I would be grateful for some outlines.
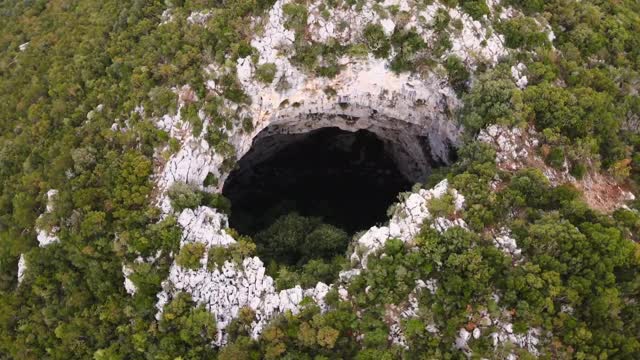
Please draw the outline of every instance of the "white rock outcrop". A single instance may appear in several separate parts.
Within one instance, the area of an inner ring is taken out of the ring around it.
[[[218,212],[214,209],[204,206],[200,206],[194,210],[190,209],[184,209],[178,218],[178,223],[183,227],[183,236],[181,242],[181,246],[188,242],[201,242],[209,247],[214,246],[227,246],[236,242],[230,235],[226,233],[224,229],[228,227],[226,216]]]
[[[60,241],[56,234],[59,228],[54,227],[49,230],[43,229],[36,227],[37,237],[38,242],[40,247],[44,247],[48,245]],[[47,192],[47,203],[46,207],[45,214],[51,213],[53,211],[55,198],[58,194],[58,190],[52,189]],[[39,218],[42,218],[42,214]]]
[[[158,296],[157,308],[161,312],[163,307],[176,292],[188,292],[196,303],[202,304],[210,311],[215,314],[219,331],[217,343],[222,344],[226,342],[224,330],[233,319],[237,317],[240,309],[247,306],[256,312],[256,320],[252,325],[252,335],[257,337],[269,319],[277,313],[283,313],[289,310],[295,314],[299,311],[299,305],[305,297],[311,298],[323,308],[324,298],[331,287],[320,282],[313,288],[305,290],[298,286],[280,291],[275,290],[273,279],[265,274],[265,268],[261,260],[256,257],[243,259],[242,265],[227,261],[222,267],[209,271],[205,265],[196,270],[186,269],[176,264],[172,265],[169,277],[163,284],[164,289]]]
[[[133,281],[129,279],[129,276],[133,274],[133,269],[132,269],[128,266],[124,264],[122,266],[122,271],[124,279],[124,286],[126,291],[129,295],[133,295],[137,292],[137,288]]]
[[[163,284],[163,290],[158,296],[157,308],[160,314],[164,305],[178,292],[188,292],[195,302],[202,304],[215,315],[219,330],[218,343],[223,344],[226,340],[224,330],[232,320],[238,316],[238,311],[246,305],[256,312],[256,320],[253,326],[253,335],[258,336],[269,319],[276,314],[288,311],[298,313],[301,301],[306,297],[313,299],[321,308],[325,309],[324,298],[332,286],[321,283],[310,289],[303,289],[298,286],[280,291],[276,291],[273,278],[265,274],[266,270],[261,260],[256,257],[244,259],[241,265],[226,260],[224,265],[211,271],[207,269],[207,260],[205,254],[198,269],[186,269],[174,263],[171,268],[169,277]],[[464,198],[453,189],[449,189],[447,181],[445,180],[432,189],[419,191],[408,196],[404,202],[400,203],[388,227],[373,227],[356,241],[361,253],[352,255],[352,263],[356,265],[354,269],[341,273],[340,277],[345,281],[359,274],[361,266],[366,268],[366,259],[370,254],[383,247],[387,239],[396,237],[408,242],[418,233],[423,222],[430,217],[427,206],[429,200],[449,193],[453,195],[457,210],[461,210],[464,205]],[[228,246],[236,242],[224,230],[227,224],[226,216],[206,207],[200,207],[194,210],[185,209],[177,220],[183,228],[183,236],[181,246],[191,242],[200,242],[208,249],[218,246]],[[418,290],[424,287],[435,292],[436,285],[435,280],[417,283]],[[466,226],[462,220],[451,221],[444,219],[448,222],[440,227],[454,226]],[[341,297],[346,299],[348,295],[344,289],[339,289]],[[123,267],[123,273],[128,276],[127,270]]]
[[[477,138],[480,141],[491,144],[496,147],[496,163],[502,168],[509,170],[516,170],[522,167],[522,164],[531,156],[535,156],[530,151],[539,146],[539,140],[534,136],[528,136],[531,135],[517,127],[512,129],[499,125],[491,125],[480,132]]]
[[[393,238],[399,239],[405,242],[412,240],[419,232],[425,220],[431,219],[431,215],[428,209],[429,200],[440,198],[449,192],[453,195],[455,208],[456,212],[462,210],[464,203],[464,197],[454,189],[449,189],[448,181],[445,179],[438,184],[432,189],[427,190],[421,189],[416,193],[412,193],[407,197],[405,201],[398,204],[388,226],[378,227],[375,226],[371,228],[357,240],[355,246],[356,250],[351,256],[351,263],[366,268],[367,257],[383,247],[388,238]],[[444,232],[449,228],[455,226],[467,227],[462,219],[451,220],[443,218],[435,218],[433,227],[439,231]]]
[[[511,67],[511,72],[512,76],[518,87],[518,88],[523,89],[528,85],[528,79],[526,75],[524,75],[524,74],[526,70],[526,66],[522,63],[518,63],[517,65]]]
[[[490,336],[494,347],[509,343],[525,349],[534,356],[538,356],[539,354],[537,347],[540,341],[541,330],[537,328],[528,329],[524,334],[518,334],[514,333],[512,324],[499,321],[495,321],[494,325],[497,329],[497,331],[491,333]]]
[[[503,228],[494,238],[494,242],[495,246],[502,250],[503,252],[512,256],[513,257],[519,257],[523,251],[518,247],[516,240],[512,237],[509,229]]]
[[[17,276],[17,280],[19,286],[22,282],[24,278],[27,268],[26,259],[24,254],[21,254],[18,263]]]

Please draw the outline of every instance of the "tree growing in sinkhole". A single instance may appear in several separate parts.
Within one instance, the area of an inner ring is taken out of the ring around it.
[[[305,217],[293,212],[279,218],[266,229],[256,234],[255,239],[259,255],[268,265],[269,272],[276,277],[276,282],[279,288],[291,287],[301,283],[306,286],[313,286],[317,281],[329,282],[333,281],[345,261],[344,255],[350,238],[345,231],[329,224],[323,223],[321,219],[316,217]]]

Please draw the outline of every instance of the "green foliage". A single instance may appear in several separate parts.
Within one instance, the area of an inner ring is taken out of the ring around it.
[[[576,179],[580,180],[583,178],[587,171],[587,166],[582,163],[576,163],[571,166],[570,170],[570,174],[576,178]]]
[[[196,307],[189,294],[179,292],[171,302],[164,307],[161,319],[158,326],[158,330],[163,339],[159,342],[156,356],[159,358],[177,358],[194,359],[209,358],[215,356],[216,351],[209,344],[216,339],[217,330],[214,315],[201,306]],[[143,338],[149,336],[140,334]]]
[[[193,136],[198,137],[201,133],[203,129],[203,123],[198,114],[198,106],[194,103],[190,103],[181,109],[181,116],[183,120],[191,124],[192,128],[192,132]]]
[[[242,261],[246,258],[256,255],[256,245],[249,237],[241,236],[231,228],[226,230],[237,242],[224,247],[222,246],[211,247],[208,253],[208,260],[207,267],[209,270],[213,270],[224,265],[225,261],[235,262],[237,264],[242,264]]]
[[[168,189],[167,193],[171,201],[171,204],[174,210],[179,213],[184,209],[189,208],[195,208],[201,205],[202,201],[202,195],[195,186],[181,182],[176,182]]]
[[[525,13],[530,14],[540,12],[544,9],[544,0],[509,0],[505,3],[512,5],[521,9],[525,11]]]
[[[506,69],[502,68],[497,68],[496,70],[490,71],[480,75],[469,93],[463,97],[464,105],[461,120],[469,132],[474,133],[491,124],[497,124],[513,126],[523,121],[522,111],[524,105],[521,91],[516,87]]]
[[[295,267],[279,266],[277,271],[272,271],[276,276],[276,287],[279,289],[287,289],[299,285],[305,288],[315,287],[318,282],[329,284],[335,281],[339,273],[346,266],[346,259],[342,256],[336,256],[329,260],[321,259],[312,259],[300,267]]]
[[[221,194],[218,193],[200,192],[202,200],[201,204],[218,210],[223,213],[230,214],[231,212],[231,204],[230,200],[225,197]]]
[[[426,45],[421,36],[414,31],[416,30],[410,30],[408,31],[402,30],[394,32],[391,38],[391,43],[396,53],[390,65],[391,69],[396,72],[410,71],[415,69],[415,62],[417,61],[419,52],[424,49]]]
[[[155,87],[149,90],[149,96],[151,103],[151,108],[155,110],[153,115],[160,116],[167,114],[175,115],[177,111],[177,96],[174,92],[169,89],[162,87]]]
[[[521,17],[508,20],[499,24],[498,29],[505,35],[505,45],[510,48],[523,48],[528,50],[532,50],[539,47],[549,47],[550,43],[545,33],[540,29],[538,24],[531,18],[525,17]]]
[[[254,128],[253,119],[249,117],[246,117],[242,119],[242,128],[245,133],[249,133],[254,130]]]
[[[489,15],[490,11],[488,6],[484,0],[460,0],[463,11],[470,15],[474,20],[479,20],[485,15]]]
[[[546,160],[547,164],[557,169],[562,169],[564,165],[565,161],[565,155],[563,149],[560,147],[553,147],[550,151],[545,160]]]
[[[277,72],[277,68],[276,64],[272,63],[266,63],[256,67],[255,75],[257,79],[266,84],[271,84],[273,81]]]
[[[210,186],[217,186],[219,181],[216,175],[210,172],[209,172],[205,178],[204,183],[203,181],[203,186],[207,187]]]
[[[201,267],[200,260],[203,256],[207,247],[202,243],[196,243],[188,243],[182,246],[178,255],[176,258],[176,263],[181,266],[188,269],[197,269]]]
[[[433,198],[428,202],[427,207],[432,216],[439,217],[449,217],[454,214],[455,210],[454,198],[452,194],[447,193],[442,196],[438,198]]]
[[[446,9],[438,8],[435,14],[432,25],[434,29],[438,32],[441,32],[447,28],[451,20],[449,13]]]
[[[298,33],[303,32],[307,24],[308,12],[307,7],[301,4],[289,3],[284,5],[283,5],[282,9],[286,19],[284,24],[287,29],[293,30]]]
[[[470,75],[464,64],[461,59],[454,55],[449,57],[448,57],[445,65],[448,73],[450,83],[453,88],[456,92],[461,93],[466,90]]]
[[[260,232],[255,236],[258,252],[267,261],[273,259],[280,263],[292,265],[301,265],[312,259],[329,259],[335,254],[345,250],[349,237],[344,231],[331,225],[322,223],[320,218],[309,218],[301,216],[296,213],[291,213],[277,219],[270,227]]]
[[[363,33],[364,41],[368,48],[376,57],[381,58],[386,58],[388,57],[391,46],[389,38],[385,35],[384,31],[381,25],[377,24],[369,24],[364,28]]]
[[[244,92],[242,86],[237,78],[235,69],[230,69],[230,71],[225,74],[219,79],[219,83],[223,90],[223,96],[227,99],[233,102],[238,103],[249,103],[250,99]]]

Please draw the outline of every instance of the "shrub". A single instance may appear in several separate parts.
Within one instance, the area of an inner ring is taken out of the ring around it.
[[[249,117],[245,117],[242,121],[242,128],[245,133],[249,133],[254,130],[254,128],[253,119]]]
[[[576,178],[576,179],[580,180],[583,178],[587,171],[587,167],[582,163],[574,163],[570,170],[570,174]]]
[[[434,15],[432,26],[437,32],[441,32],[447,28],[451,20],[451,18],[448,11],[444,9],[440,8],[436,11],[435,17]]]
[[[203,183],[203,186],[207,187],[210,186],[217,186],[219,181],[219,180],[216,175],[210,172],[209,172],[206,177]]]
[[[250,98],[245,94],[243,89],[238,79],[237,80],[236,72],[229,72],[221,77],[219,80],[220,85],[223,90],[223,96],[228,99],[236,103],[246,103],[250,102]]]
[[[473,134],[485,127],[491,124],[514,125],[524,121],[524,117],[522,113],[523,103],[522,92],[517,88],[509,74],[505,72],[501,67],[495,70],[489,71],[479,76],[470,92],[463,97],[464,105],[461,121],[465,126],[467,130]]]
[[[223,265],[225,261],[235,262],[237,264],[241,264],[244,259],[251,256],[254,256],[256,252],[256,246],[250,238],[245,236],[240,236],[233,228],[224,230],[238,242],[225,246],[217,246],[213,247],[209,250],[207,268],[211,270]]]
[[[298,33],[303,32],[306,27],[307,23],[308,13],[306,5],[291,3],[283,5],[282,9],[285,16],[286,17],[284,25],[286,29],[292,30]]]
[[[170,138],[168,142],[170,152],[173,154],[177,153],[180,150],[181,146],[179,140],[178,140],[175,138]]]
[[[377,24],[368,24],[363,31],[364,41],[368,48],[373,53],[375,57],[380,58],[384,58],[388,57],[390,49],[390,43],[389,39],[385,34],[383,29],[381,25]]]
[[[461,0],[462,9],[468,14],[475,20],[481,19],[483,15],[488,15],[490,12],[489,8],[484,0]]]
[[[312,259],[329,259],[337,253],[346,249],[349,238],[346,232],[334,226],[322,223],[321,218],[303,217],[296,213],[290,213],[277,219],[270,227],[258,233],[255,237],[261,256],[268,260],[273,259],[283,264],[300,266]]]
[[[203,123],[198,114],[198,106],[194,103],[190,103],[182,108],[180,111],[182,120],[187,122],[191,124],[192,128],[192,132],[195,137],[198,137],[201,133],[203,129]]]
[[[182,267],[195,270],[201,267],[200,260],[204,254],[206,249],[205,245],[201,243],[188,243],[183,246],[180,251],[176,259],[176,263]]]
[[[438,198],[434,198],[429,201],[427,207],[432,216],[437,217],[448,217],[455,213],[455,209],[454,198],[452,194],[448,193]]]
[[[174,92],[167,88],[163,87],[155,87],[150,90],[149,95],[151,102],[151,106],[148,108],[153,109],[153,114],[157,116],[161,116],[167,114],[175,115],[177,111],[177,96]]]
[[[449,82],[455,91],[460,94],[467,89],[467,83],[469,80],[470,74],[466,67],[460,58],[454,55],[447,58],[446,65],[447,73],[448,71]]]
[[[273,81],[277,72],[277,68],[276,64],[272,63],[267,63],[260,65],[256,68],[255,75],[258,80],[266,84],[271,84]]]
[[[221,212],[228,214],[230,214],[231,210],[231,202],[225,197],[221,194],[215,193],[201,192],[201,199],[202,197],[201,204],[206,206],[217,209]]]
[[[200,206],[202,202],[202,196],[198,190],[194,186],[187,184],[183,182],[175,182],[168,190],[168,195],[171,201],[171,205],[176,212],[180,212],[187,208],[194,208]]]
[[[498,29],[504,34],[506,46],[510,48],[522,48],[530,50],[539,47],[550,47],[550,43],[545,32],[541,30],[536,22],[532,18],[524,17],[508,20],[499,24]]]
[[[560,147],[553,147],[550,151],[545,160],[546,160],[547,164],[557,169],[562,169],[564,165],[565,157],[563,149]]]
[[[231,255],[231,251],[228,247],[220,246],[214,246],[209,249],[207,262],[207,266],[208,270],[212,271],[218,267],[223,266],[225,261],[231,261],[232,259]]]
[[[396,51],[396,56],[392,61],[390,66],[393,71],[397,72],[410,71],[414,70],[415,65],[414,65],[418,52],[422,50],[426,47],[426,44],[420,35],[413,30],[408,31],[402,31],[396,32],[391,36],[391,41]]]

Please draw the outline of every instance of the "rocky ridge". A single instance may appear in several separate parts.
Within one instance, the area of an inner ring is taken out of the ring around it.
[[[223,92],[221,77],[234,71],[242,88],[251,100],[249,105],[240,105],[226,100],[221,111],[227,117],[252,119],[253,129],[247,132],[238,127],[218,130],[225,132],[239,159],[250,149],[255,138],[265,129],[270,130],[260,136],[268,136],[277,133],[301,133],[332,125],[348,131],[366,129],[396,145],[391,151],[405,167],[401,171],[413,178],[423,178],[430,167],[428,157],[448,164],[450,147],[458,143],[461,129],[449,119],[461,103],[443,73],[443,69],[420,75],[406,73],[396,74],[389,70],[389,59],[379,59],[370,55],[363,58],[344,56],[338,60],[342,71],[333,78],[319,77],[307,73],[293,64],[295,32],[286,28],[283,7],[292,1],[278,0],[266,16],[254,19],[255,36],[250,43],[258,52],[257,61],[249,57],[239,59],[233,68],[211,65],[205,69],[208,90],[218,93]],[[411,1],[401,0],[386,0],[381,7],[367,1],[362,8],[350,7],[327,9],[329,16],[319,10],[321,2],[310,3],[306,30],[314,40],[320,42],[329,39],[345,44],[350,44],[361,40],[366,24],[380,24],[388,34],[397,28],[415,29],[427,43],[433,43],[435,35],[430,25],[438,11],[447,11],[452,20],[460,20],[462,30],[449,34],[453,45],[450,54],[457,54],[471,69],[480,62],[494,64],[507,53],[501,36],[457,9],[449,9],[440,4],[433,4],[424,8]],[[211,119],[203,112],[198,113],[206,129],[197,137],[188,134],[190,126],[181,121],[181,114],[167,115],[157,121],[159,126],[181,141],[181,148],[156,175],[159,188],[165,190],[175,181],[189,182],[200,186],[210,172],[220,179],[219,187],[211,190],[219,190],[228,174],[220,169],[224,158],[213,151],[204,139]],[[274,64],[276,69],[274,80],[267,85],[256,78],[256,68],[265,64]],[[405,14],[413,14],[408,18],[396,18],[378,9],[396,6]],[[183,96],[189,89],[175,89],[181,93],[179,110],[193,96]],[[425,154],[417,137],[428,138],[430,154]],[[167,198],[161,198],[160,203],[164,211],[171,211]]]

